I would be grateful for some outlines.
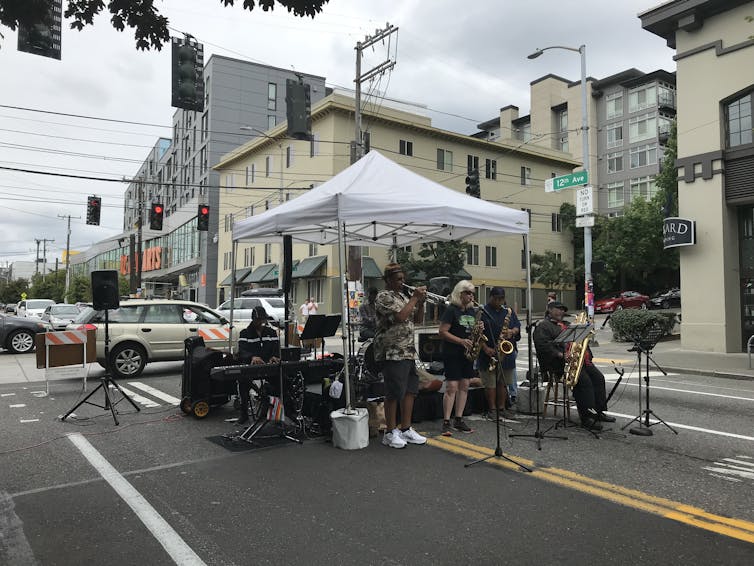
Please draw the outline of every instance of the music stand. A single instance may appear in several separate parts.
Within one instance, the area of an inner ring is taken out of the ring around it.
[[[340,325],[342,316],[340,314],[334,315],[325,315],[315,314],[308,316],[304,329],[300,337],[302,341],[306,340],[321,339],[321,353],[324,357],[324,350],[325,338],[334,336],[337,330]]]

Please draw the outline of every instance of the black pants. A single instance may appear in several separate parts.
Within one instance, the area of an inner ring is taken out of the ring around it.
[[[590,409],[599,413],[607,410],[605,378],[601,371],[595,365],[585,365],[582,368],[578,382],[573,389],[573,393],[582,422],[597,415],[591,414]]]

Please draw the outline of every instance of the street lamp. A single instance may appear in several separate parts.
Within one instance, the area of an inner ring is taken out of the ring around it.
[[[260,135],[278,143],[278,146],[280,150],[280,168],[279,191],[279,202],[281,205],[284,201],[284,192],[283,169],[284,155],[282,142],[260,130],[251,126],[241,126],[238,130],[255,132]]]
[[[565,46],[551,46],[544,48],[537,48],[536,51],[527,56],[528,59],[534,59],[542,55],[544,51],[551,49],[561,49],[579,53],[581,58],[581,87],[582,109],[582,157],[583,169],[588,177],[589,161],[588,124],[587,107],[586,46],[582,45],[577,48]],[[593,285],[591,269],[592,255],[592,231],[591,226],[584,226],[584,278],[585,282],[584,289],[584,302],[589,318],[592,319],[594,315]]]

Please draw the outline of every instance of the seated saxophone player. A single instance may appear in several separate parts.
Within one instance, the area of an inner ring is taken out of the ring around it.
[[[520,338],[520,322],[512,308],[505,305],[505,291],[503,287],[496,286],[491,289],[481,320],[484,324],[484,340],[479,358],[479,372],[484,386],[489,410],[488,418],[494,421],[497,417],[497,408],[505,419],[514,417],[513,412],[506,409],[506,403],[508,396],[508,387],[514,383],[517,352],[516,344]],[[508,354],[501,353],[500,348],[502,343],[505,350],[512,349]]]
[[[473,304],[475,287],[470,281],[462,280],[456,284],[450,296],[450,304],[445,310],[441,318],[439,333],[440,338],[444,340],[443,353],[445,380],[445,391],[443,401],[443,414],[442,435],[451,437],[453,429],[466,433],[474,432],[462,418],[466,403],[470,379],[474,376],[474,364],[479,350],[472,354],[475,334],[478,338],[477,346],[483,338],[483,327],[480,322],[481,310],[475,309]],[[455,416],[451,424],[451,417],[455,408]]]
[[[604,413],[607,409],[606,398],[605,378],[601,372],[592,362],[591,350],[587,349],[582,369],[577,382],[573,389],[573,393],[576,403],[582,426],[594,430],[602,430],[601,422],[615,422],[615,418]],[[569,324],[563,320],[563,315],[567,311],[567,307],[558,301],[548,303],[546,314],[543,320],[539,322],[533,333],[533,339],[541,369],[555,375],[562,375],[564,370],[566,354],[565,343],[555,343],[554,340]]]

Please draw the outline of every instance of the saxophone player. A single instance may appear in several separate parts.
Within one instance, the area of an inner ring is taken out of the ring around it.
[[[517,352],[516,344],[520,339],[520,322],[515,312],[505,304],[505,291],[503,287],[495,286],[490,291],[488,301],[484,308],[482,319],[485,329],[485,341],[482,346],[479,359],[479,371],[485,391],[488,405],[488,417],[493,421],[497,419],[497,408],[504,418],[513,418],[513,413],[506,408],[509,386],[514,384]],[[503,355],[500,350],[501,345],[505,340],[509,343],[503,345],[507,348],[513,347],[511,352]]]
[[[602,430],[601,422],[615,422],[615,418],[604,413],[607,409],[605,379],[603,374],[592,362],[591,350],[587,349],[585,360],[577,384],[572,388],[582,426],[592,430]],[[549,372],[556,377],[563,374],[565,363],[566,353],[563,343],[554,343],[554,339],[569,325],[562,320],[567,307],[558,300],[548,303],[545,318],[538,324],[533,333],[533,339],[541,369]]]
[[[450,296],[450,304],[443,313],[438,334],[443,341],[443,351],[445,382],[445,391],[443,401],[443,414],[442,435],[451,437],[453,429],[466,433],[474,432],[463,419],[463,413],[466,403],[470,380],[474,375],[474,354],[471,359],[467,356],[474,346],[473,339],[475,334],[481,334],[480,320],[481,312],[474,308],[474,286],[470,281],[462,280],[456,284]],[[455,416],[451,424],[451,417],[455,408]]]

